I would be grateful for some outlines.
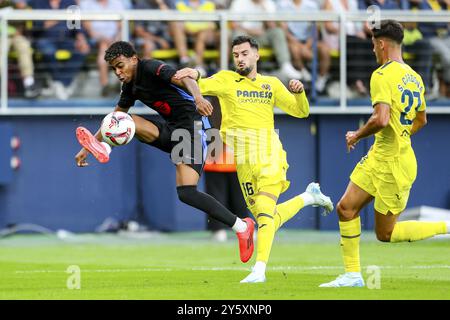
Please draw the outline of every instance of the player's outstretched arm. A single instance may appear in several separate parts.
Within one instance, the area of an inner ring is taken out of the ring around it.
[[[82,149],[76,154],[75,159],[76,165],[79,167],[85,167],[89,165],[89,164],[86,160],[88,156],[89,152],[84,148],[80,148]],[[95,138],[99,141],[103,141],[100,128],[99,128],[95,134]],[[121,111],[127,113],[129,109],[130,108],[122,108],[118,106],[116,106],[114,110],[115,111]]]
[[[426,111],[418,111],[415,118],[413,121],[413,122],[410,135],[412,135],[416,133],[424,127],[427,123],[427,118]]]
[[[365,125],[356,131],[350,131],[346,133],[346,138],[347,150],[349,151],[353,150],[358,142],[362,139],[372,135],[376,133],[381,130],[388,125],[390,117],[390,106],[383,103],[379,103],[374,106],[374,112]]]
[[[195,69],[189,68],[184,68],[179,70],[175,73],[174,77],[176,80],[180,80],[188,77],[197,81],[199,80],[201,76],[199,71]]]

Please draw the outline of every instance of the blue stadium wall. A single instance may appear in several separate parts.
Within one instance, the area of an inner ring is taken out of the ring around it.
[[[177,198],[175,186],[175,171],[167,154],[133,140],[127,147],[115,148],[111,161],[103,166],[90,157],[90,167],[80,168],[75,166],[74,156],[80,150],[73,131],[79,124],[95,131],[101,118],[97,116],[28,116],[0,117],[0,229],[9,224],[30,223],[37,224],[54,230],[62,228],[76,232],[93,232],[108,216],[118,220],[136,219],[147,224],[150,229],[170,231],[205,230],[205,214],[181,203]],[[340,199],[348,182],[348,177],[356,163],[367,151],[372,141],[362,141],[353,153],[346,153],[344,136],[346,131],[357,128],[360,121],[368,120],[366,115],[314,115],[304,121],[281,115],[276,117],[276,124],[287,152],[290,166],[288,173],[291,187],[280,199],[283,201],[303,191],[309,182],[315,180],[319,181],[324,192],[330,195],[335,203]],[[429,115],[429,125],[412,139],[419,167],[417,180],[413,187],[408,207],[427,205],[450,209],[450,115]],[[296,228],[330,230],[337,229],[337,218],[335,212],[330,217],[322,217],[316,208],[306,208],[302,213],[286,224],[286,228]],[[373,229],[373,208],[370,206],[361,213],[364,229]],[[21,167],[17,170],[10,169],[9,162],[12,155],[17,155],[21,160]],[[18,136],[22,143],[18,150],[11,150],[10,139],[12,135]]]

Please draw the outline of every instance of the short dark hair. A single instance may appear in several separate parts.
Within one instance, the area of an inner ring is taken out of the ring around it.
[[[253,38],[249,36],[242,35],[234,38],[232,42],[232,48],[237,45],[238,45],[249,42],[251,48],[255,48],[257,50],[259,49],[259,45],[257,41]]]
[[[105,61],[109,62],[113,60],[119,56],[122,55],[128,58],[130,58],[135,55],[137,55],[137,53],[133,46],[128,42],[122,41],[118,41],[116,42],[115,42],[105,51],[104,58]]]
[[[403,40],[404,36],[404,29],[402,25],[398,21],[392,20],[382,20],[379,28],[375,27],[371,30],[375,39],[376,38],[384,37],[389,39],[392,40],[398,44],[401,44]]]

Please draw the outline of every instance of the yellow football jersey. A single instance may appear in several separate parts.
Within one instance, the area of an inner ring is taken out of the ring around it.
[[[208,95],[217,96],[220,102],[222,115],[221,130],[222,140],[228,145],[233,147],[237,164],[246,163],[269,163],[276,160],[284,151],[278,135],[274,128],[274,107],[276,106],[292,116],[301,118],[309,116],[309,104],[305,93],[295,94],[291,93],[277,77],[258,75],[252,80],[233,71],[223,70],[208,78],[199,80],[199,85],[202,95]]]
[[[231,128],[250,129],[274,129],[274,105],[292,116],[301,118],[309,116],[309,104],[304,91],[299,94],[294,94],[289,91],[278,78],[270,76],[265,76],[257,74],[256,78],[252,79],[242,76],[233,71],[223,70],[208,78],[199,80],[199,85],[202,95],[208,95],[217,96],[220,102],[222,114],[222,119],[221,132]]]
[[[411,151],[411,145],[410,134],[413,121],[418,111],[423,111],[427,108],[424,96],[425,90],[423,82],[419,74],[406,64],[393,61],[389,61],[374,71],[371,78],[370,87],[372,105],[374,106],[379,103],[390,105],[390,117],[389,124],[375,135],[375,142],[372,148],[375,157],[386,160]]]

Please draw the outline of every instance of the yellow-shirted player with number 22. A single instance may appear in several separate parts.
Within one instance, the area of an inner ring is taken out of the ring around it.
[[[448,228],[445,222],[433,222],[411,221],[396,222],[400,213],[405,209],[411,188],[417,173],[417,164],[410,137],[422,128],[426,123],[426,104],[424,96],[425,90],[421,77],[402,60],[401,44],[403,39],[403,27],[399,22],[392,20],[382,20],[378,28],[373,28],[372,40],[377,61],[381,66],[373,72],[370,84],[371,98],[374,111],[367,123],[357,131],[349,131],[346,135],[347,148],[350,152],[361,139],[375,134],[375,141],[368,154],[361,159],[351,174],[349,184],[337,207],[341,237],[341,246],[345,269],[345,273],[333,281],[320,285],[320,287],[361,287],[365,285],[360,271],[359,242],[361,231],[359,212],[374,199],[375,232],[378,240],[385,242],[415,241],[446,233]]]
[[[288,90],[278,78],[258,74],[256,66],[259,58],[257,42],[252,37],[240,36],[232,41],[232,52],[236,71],[223,70],[208,78],[199,80],[199,86],[203,95],[217,96],[221,105],[222,117],[220,132],[224,142],[233,148],[234,152],[237,172],[243,195],[250,210],[257,221],[258,225],[256,262],[251,273],[240,283],[254,283],[266,281],[265,272],[275,232],[281,225],[291,218],[302,208],[307,205],[322,206],[327,214],[333,210],[333,205],[329,197],[322,194],[318,183],[310,183],[305,192],[277,206],[278,196],[290,186],[286,176],[288,165],[285,152],[274,127],[274,105],[294,117],[303,118],[309,116],[309,104],[301,82],[297,80],[290,80]],[[198,71],[187,68],[179,71],[175,76],[198,78]]]

